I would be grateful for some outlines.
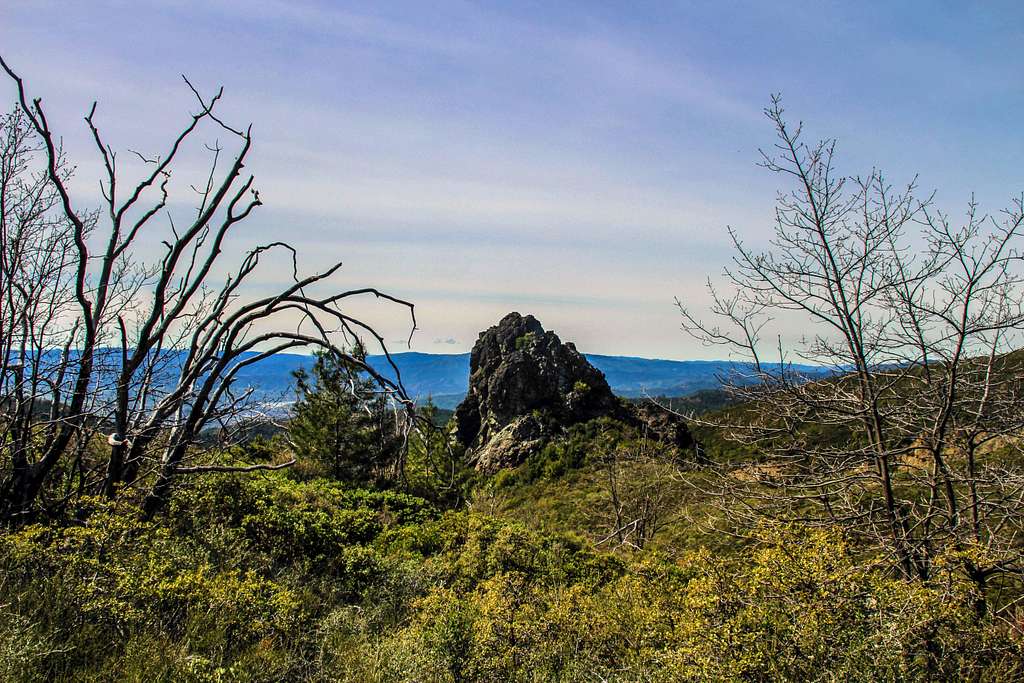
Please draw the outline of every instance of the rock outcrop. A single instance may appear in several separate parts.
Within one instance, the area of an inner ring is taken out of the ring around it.
[[[467,450],[478,470],[491,471],[516,466],[569,426],[601,417],[609,417],[643,429],[654,437],[683,449],[694,444],[682,418],[652,404],[639,407],[625,403],[613,394],[603,374],[589,363],[572,343],[563,343],[554,332],[545,330],[533,316],[511,313],[480,335],[471,353],[469,391],[455,412],[455,437]]]

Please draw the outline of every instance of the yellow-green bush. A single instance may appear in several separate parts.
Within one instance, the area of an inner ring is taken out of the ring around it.
[[[833,681],[1015,680],[1024,673],[1022,644],[992,622],[978,621],[967,585],[909,583],[859,567],[839,537],[823,531],[767,529],[764,542],[750,557],[722,559],[698,552],[677,563],[644,562],[630,567],[622,576],[604,585],[547,585],[514,568],[490,576],[466,593],[440,587],[419,603],[416,619],[407,629],[420,654],[420,675],[429,680],[478,680],[495,681],[590,680]]]
[[[522,524],[466,512],[440,513],[422,500],[396,493],[352,490],[333,482],[295,480],[276,475],[258,478],[212,477],[177,498],[165,517],[145,523],[133,509],[92,502],[77,521],[29,526],[0,536],[0,675],[9,680],[268,681],[566,681],[1012,681],[1024,676],[1022,643],[1002,621],[978,612],[972,586],[955,572],[958,562],[940,563],[932,583],[908,582],[877,572],[831,531],[795,527],[761,528],[758,542],[726,556],[693,551],[672,559],[649,553],[628,560],[598,552],[580,539],[538,532]]]

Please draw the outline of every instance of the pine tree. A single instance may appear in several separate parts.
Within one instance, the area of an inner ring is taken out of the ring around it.
[[[288,430],[296,456],[322,463],[336,479],[362,484],[381,483],[393,475],[397,467],[402,444],[394,413],[391,409],[386,398],[362,371],[358,363],[335,354],[318,353],[311,371],[300,370],[295,373],[298,396]],[[365,351],[358,347],[351,354],[359,362],[365,362]]]

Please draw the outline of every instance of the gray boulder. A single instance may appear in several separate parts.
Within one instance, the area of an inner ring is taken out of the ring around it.
[[[601,417],[609,417],[641,429],[653,437],[683,449],[691,447],[693,441],[683,419],[652,404],[638,408],[624,402],[613,394],[603,374],[589,363],[572,343],[563,343],[554,332],[545,330],[533,316],[510,313],[496,325],[481,333],[471,353],[469,389],[465,399],[455,410],[455,438],[466,450],[477,469],[491,472],[518,465],[569,426]]]

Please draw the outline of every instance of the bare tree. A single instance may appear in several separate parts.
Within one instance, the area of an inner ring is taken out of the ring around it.
[[[186,80],[197,105],[164,154],[153,158],[132,151],[142,176],[128,182],[118,165],[119,157],[101,136],[94,104],[85,121],[103,167],[102,208],[89,211],[78,208],[68,187],[71,173],[39,99],[30,99],[23,80],[0,59],[17,89],[17,110],[3,121],[2,186],[3,331],[0,384],[6,456],[0,484],[0,517],[19,520],[48,504],[39,498],[46,489],[59,501],[82,491],[112,498],[125,489],[144,491],[145,509],[151,513],[165,502],[173,482],[183,475],[231,469],[223,464],[194,463],[200,434],[212,426],[229,424],[247,411],[252,394],[235,382],[240,371],[277,353],[302,348],[322,348],[357,365],[400,405],[411,407],[393,362],[394,381],[343,350],[366,338],[388,353],[383,339],[371,326],[344,312],[345,303],[369,295],[407,308],[415,330],[412,304],[372,288],[324,291],[342,264],[300,277],[295,249],[284,241],[254,246],[218,285],[228,234],[262,204],[252,176],[243,173],[252,144],[251,128],[232,127],[214,112],[223,90],[206,99]],[[170,207],[173,168],[195,136],[209,130],[234,142],[233,152],[218,142],[205,147],[210,156],[209,172],[200,183],[188,185],[197,196],[195,210],[184,219]],[[279,251],[291,262],[291,283],[271,296],[252,297],[247,289],[262,260]],[[99,429],[106,432],[106,456],[97,468],[82,459]],[[162,244],[162,253],[152,264],[139,256],[143,244]]]
[[[751,447],[756,460],[744,466],[720,464],[717,493],[727,493],[729,516],[773,516],[842,526],[859,539],[888,553],[905,576],[929,578],[938,555],[953,553],[983,594],[990,575],[1023,572],[1024,475],[1011,457],[997,457],[998,449],[1016,449],[1024,418],[1019,331],[1024,320],[1019,245],[1024,209],[1020,198],[998,217],[983,216],[972,199],[960,225],[935,208],[932,196],[919,197],[914,182],[896,191],[878,170],[865,177],[842,177],[834,168],[835,141],[804,144],[800,126],[788,126],[778,97],[766,111],[778,134],[775,150],[763,153],[762,165],[795,186],[777,199],[774,236],[767,251],[752,250],[730,229],[735,255],[725,274],[730,294],[711,286],[713,323],[706,323],[680,302],[684,330],[706,343],[728,347],[743,361],[728,379],[731,392],[749,406],[698,420]],[[801,321],[807,334],[787,351],[780,338],[763,338],[778,315]],[[792,369],[795,362],[822,365],[829,376],[812,378]]]
[[[607,450],[601,457],[601,476],[609,512],[606,526],[607,534],[597,544],[641,550],[674,518],[674,506],[678,501],[679,487],[676,476],[666,477],[664,470],[669,467],[675,475],[678,454],[664,445],[645,436],[638,440],[619,444]]]

